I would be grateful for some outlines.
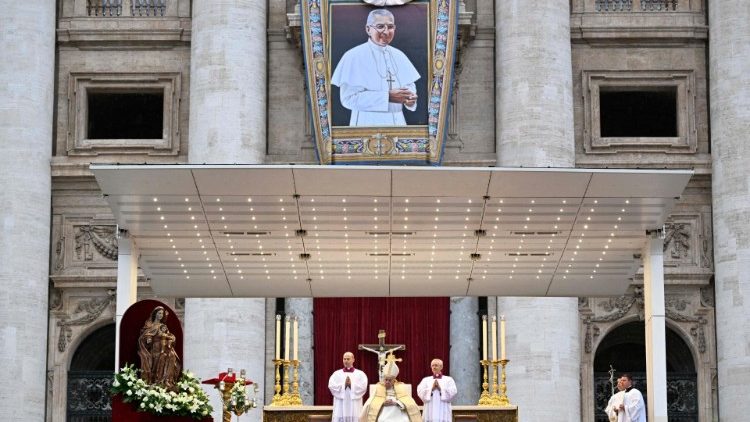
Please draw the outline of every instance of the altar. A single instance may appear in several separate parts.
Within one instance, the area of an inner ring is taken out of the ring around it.
[[[296,406],[292,407],[272,406],[265,406],[263,409],[263,422],[329,422],[332,412],[332,406]],[[518,410],[517,406],[506,406],[502,407],[488,406],[453,406],[453,418],[454,422],[468,422],[472,421],[483,422],[518,422]]]

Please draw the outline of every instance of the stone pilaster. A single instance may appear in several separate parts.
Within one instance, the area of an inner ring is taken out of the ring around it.
[[[450,371],[449,375],[453,377],[459,387],[459,391],[452,403],[456,405],[477,405],[481,388],[479,353],[479,332],[478,299],[474,297],[452,297],[450,307]]]
[[[286,314],[298,318],[299,322],[298,349],[299,354],[298,358],[301,362],[299,372],[299,389],[302,400],[305,405],[314,405],[314,370],[313,366],[314,362],[313,341],[313,299],[309,298],[287,298],[285,302]],[[326,376],[324,373],[319,376]]]
[[[266,64],[267,60],[266,31],[267,2],[255,0],[195,0],[192,4],[192,21],[189,144],[189,163],[234,163],[257,164],[264,162],[266,139]],[[240,299],[187,299],[185,306],[185,365],[202,377],[212,376],[230,366],[236,370],[246,369],[249,378],[263,382],[265,373],[266,360],[265,333],[265,298],[244,298]],[[215,419],[220,419],[220,404],[217,392],[211,392]],[[256,410],[243,417],[250,421],[260,421],[263,413]]]
[[[501,0],[496,3],[496,81],[497,165],[509,167],[571,167],[575,166],[573,119],[569,1],[555,0],[535,4],[513,0]],[[508,395],[512,403],[518,405],[520,420],[580,420],[580,366],[577,298],[509,298],[499,297],[497,307],[497,315],[505,315],[507,322],[507,357],[511,361],[507,368]]]
[[[44,420],[47,375],[46,371],[51,203],[51,179],[50,166],[53,118],[53,97],[55,42],[55,2],[44,0],[15,1],[0,0],[0,40],[3,50],[0,66],[0,143],[2,150],[0,158],[0,263],[0,371],[4,380],[0,385],[0,420]]]
[[[717,348],[719,415],[722,421],[736,422],[746,420],[750,410],[750,403],[744,399],[750,379],[750,356],[747,351],[750,340],[750,326],[746,323],[750,310],[750,194],[750,173],[747,168],[750,155],[750,75],[747,68],[750,61],[750,10],[745,0],[721,0],[710,2],[709,25],[710,106],[713,170],[713,207]]]

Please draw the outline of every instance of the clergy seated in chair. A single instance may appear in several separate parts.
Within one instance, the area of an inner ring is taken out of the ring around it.
[[[399,370],[391,354],[390,359],[383,369],[384,380],[375,386],[375,393],[371,395],[363,407],[360,417],[360,422],[423,422],[417,405],[411,396],[410,389],[408,385],[398,382],[396,378],[398,374]]]

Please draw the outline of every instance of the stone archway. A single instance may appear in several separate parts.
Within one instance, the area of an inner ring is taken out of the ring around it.
[[[643,394],[645,399],[647,395],[646,385],[645,325],[642,321],[634,321],[622,325],[614,329],[603,338],[597,349],[594,360],[594,394],[595,420],[605,422],[609,421],[603,411],[611,394],[608,372],[611,364],[616,371],[615,375],[627,372],[633,375],[635,385]],[[697,374],[695,367],[695,361],[689,347],[679,334],[667,326],[666,333],[668,410],[669,420],[673,422],[698,422],[699,416]]]
[[[76,350],[71,361],[68,374],[67,397],[67,422],[103,422],[111,420],[110,390],[114,372],[115,350],[115,324],[109,324],[94,331],[83,340]]]

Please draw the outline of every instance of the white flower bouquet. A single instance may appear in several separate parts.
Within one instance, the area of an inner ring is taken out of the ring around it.
[[[120,394],[124,403],[132,403],[137,410],[163,416],[189,416],[197,419],[201,419],[209,415],[213,410],[208,397],[200,385],[200,380],[188,371],[183,371],[176,385],[178,391],[170,391],[158,385],[149,385],[137,375],[139,370],[131,364],[124,367],[115,376],[111,391],[113,395]]]

